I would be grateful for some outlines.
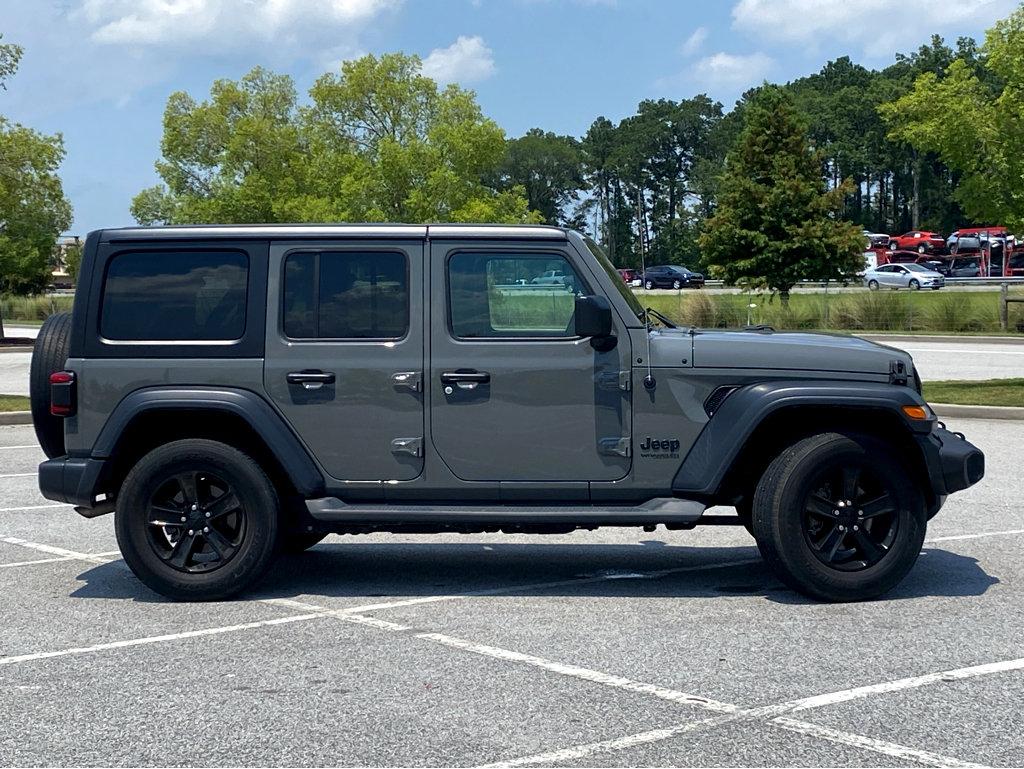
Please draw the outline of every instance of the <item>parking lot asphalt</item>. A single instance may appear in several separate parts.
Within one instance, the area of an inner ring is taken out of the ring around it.
[[[111,516],[88,521],[38,495],[34,470],[41,457],[29,426],[0,429],[0,765],[536,765],[581,766],[759,765],[844,766],[1024,765],[1024,616],[1024,513],[1017,502],[1023,489],[1015,448],[1024,445],[1023,423],[963,420],[953,423],[988,453],[988,475],[981,484],[953,497],[932,524],[922,558],[906,580],[884,600],[846,605],[815,604],[784,588],[766,569],[742,528],[710,527],[684,532],[606,529],[563,536],[458,535],[330,537],[306,554],[281,559],[257,590],[232,602],[172,604],[141,586],[117,556]]]

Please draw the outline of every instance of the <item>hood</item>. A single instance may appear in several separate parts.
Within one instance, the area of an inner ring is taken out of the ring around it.
[[[850,336],[816,333],[702,330],[693,334],[677,329],[656,333],[652,339],[652,350],[656,365],[678,365],[683,346],[683,337],[689,337],[692,343],[692,365],[696,368],[797,370],[889,376],[895,361],[902,362],[907,376],[912,377],[912,357],[902,350]]]

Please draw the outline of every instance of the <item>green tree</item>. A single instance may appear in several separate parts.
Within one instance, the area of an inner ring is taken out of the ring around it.
[[[538,212],[547,223],[568,226],[575,221],[574,209],[577,194],[586,187],[583,175],[583,159],[579,141],[573,137],[558,135],[534,127],[521,137],[506,141],[506,154],[499,170],[498,186],[503,189],[519,187],[525,191],[530,209]]]
[[[845,186],[827,189],[821,174],[821,155],[810,147],[804,126],[790,96],[777,87],[765,87],[746,107],[746,124],[726,162],[717,207],[701,234],[700,243],[713,273],[731,285],[778,292],[785,303],[790,289],[798,280],[838,278],[856,271],[864,243],[858,227],[838,218]]]
[[[187,94],[175,93],[169,99],[164,118],[163,157],[156,166],[165,184],[139,192],[132,204],[132,214],[142,223],[329,221],[467,221],[538,222],[519,186],[497,191],[482,180],[494,175],[504,156],[505,143],[502,129],[482,115],[474,94],[452,85],[440,91],[432,80],[421,75],[419,58],[392,53],[343,63],[340,74],[324,74],[310,90],[311,104],[300,108],[292,79],[257,68],[238,81],[216,81],[209,100],[198,104]]]
[[[955,194],[960,204],[974,220],[991,224],[1003,224],[1017,231],[1024,231],[1024,203],[1016,183],[1024,174],[1024,124],[1017,118],[1024,91],[1024,6],[1020,8],[987,32],[980,56],[956,58],[943,69],[937,68],[919,75],[909,93],[880,107],[893,139],[905,142],[922,152],[933,152],[960,174]]]
[[[49,282],[47,267],[57,236],[71,224],[71,207],[64,195],[57,171],[64,156],[62,136],[47,136],[15,123],[0,115],[0,292],[27,293],[41,290]],[[0,88],[6,89],[6,79],[15,73],[22,51],[18,45],[0,43]],[[0,317],[0,339],[4,337],[3,325]]]

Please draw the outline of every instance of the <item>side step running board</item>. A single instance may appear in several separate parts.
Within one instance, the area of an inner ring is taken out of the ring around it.
[[[388,504],[348,503],[333,497],[307,500],[306,506],[313,519],[326,523],[377,524],[383,523],[490,524],[528,524],[613,525],[634,526],[663,523],[687,525],[696,523],[706,508],[705,504],[697,501],[673,498],[657,498],[638,506],[601,506],[579,505],[549,506],[538,505],[408,504]]]

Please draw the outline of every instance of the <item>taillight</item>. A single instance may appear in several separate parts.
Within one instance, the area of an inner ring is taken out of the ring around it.
[[[73,371],[59,371],[51,374],[49,379],[50,383],[50,412],[53,416],[62,417],[69,417],[74,416],[76,409],[76,377]]]

